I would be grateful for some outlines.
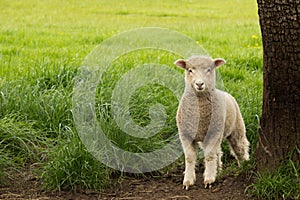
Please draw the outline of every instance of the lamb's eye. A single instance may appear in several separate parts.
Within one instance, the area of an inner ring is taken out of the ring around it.
[[[189,69],[189,73],[192,73],[193,72],[192,69]]]
[[[211,72],[211,69],[209,68],[208,67],[207,72]]]

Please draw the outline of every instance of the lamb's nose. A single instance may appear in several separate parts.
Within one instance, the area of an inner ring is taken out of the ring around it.
[[[204,84],[204,82],[196,82],[196,85],[200,88],[202,88]]]
[[[194,86],[196,90],[201,91],[203,91],[205,88],[205,83],[202,81],[197,81],[196,83],[195,81],[195,86]]]

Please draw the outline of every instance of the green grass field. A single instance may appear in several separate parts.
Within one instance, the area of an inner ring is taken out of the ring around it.
[[[213,57],[221,57],[227,60],[227,64],[218,70],[224,82],[224,89],[236,97],[244,117],[247,129],[247,135],[251,143],[251,152],[256,148],[258,120],[261,113],[262,91],[262,46],[255,0],[187,0],[145,1],[133,0],[89,1],[85,0],[79,1],[1,0],[0,5],[0,170],[0,184],[4,184],[7,176],[12,177],[18,170],[30,165],[36,165],[35,170],[45,188],[52,190],[85,188],[102,189],[111,181],[110,176],[116,172],[97,161],[85,148],[78,137],[72,115],[72,99],[74,80],[83,61],[101,42],[121,32],[142,27],[160,27],[175,30],[195,40]],[[98,118],[113,142],[125,149],[136,152],[159,148],[166,142],[168,137],[176,133],[175,115],[178,103],[172,94],[166,88],[156,85],[150,88],[140,88],[132,99],[131,105],[134,121],[142,126],[149,123],[149,105],[155,100],[165,105],[168,119],[163,130],[150,141],[135,139],[124,134],[112,119],[110,107],[107,103],[111,95],[113,87],[121,76],[135,65],[136,57],[141,64],[160,55],[164,63],[176,68],[172,64],[178,57],[157,52],[150,55],[145,52],[136,52],[118,60],[113,64],[124,67],[111,72],[112,76],[103,77],[103,90],[99,91],[97,104]],[[225,164],[229,154],[225,147]],[[142,93],[143,98],[137,94]]]

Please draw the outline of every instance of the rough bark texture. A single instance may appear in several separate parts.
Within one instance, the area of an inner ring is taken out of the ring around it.
[[[257,0],[258,4],[258,9],[263,42],[264,56],[264,63],[263,70],[264,74],[263,95],[263,108],[261,120],[261,126],[259,134],[259,143],[256,155],[258,170],[263,171],[267,169],[276,169],[282,160],[287,158],[288,154],[296,147],[300,148],[300,69],[300,0]],[[299,154],[295,153],[292,160],[299,162]]]

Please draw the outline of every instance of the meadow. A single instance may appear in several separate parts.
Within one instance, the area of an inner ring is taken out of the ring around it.
[[[261,113],[262,95],[262,48],[256,1],[252,0],[187,0],[145,1],[131,0],[91,1],[85,0],[79,1],[1,0],[0,5],[0,154],[0,185],[5,185],[7,179],[12,179],[22,169],[32,170],[38,176],[42,185],[48,190],[79,189],[102,189],[112,182],[111,177],[122,176],[122,174],[102,164],[89,153],[78,137],[72,114],[72,102],[74,79],[86,57],[102,42],[119,33],[140,27],[160,27],[178,31],[194,40],[200,45],[213,57],[222,57],[228,62],[218,70],[223,80],[224,90],[229,92],[238,100],[247,128],[247,135],[251,143],[251,150],[253,154],[257,143],[259,118]],[[148,152],[162,147],[177,131],[175,118],[178,101],[168,89],[159,85],[146,86],[138,89],[130,100],[130,110],[134,122],[142,126],[150,124],[149,107],[157,101],[164,105],[168,118],[163,129],[150,140],[137,139],[123,133],[111,116],[111,106],[108,102],[111,97],[113,88],[121,76],[138,64],[161,57],[160,62],[169,66],[181,73],[172,63],[179,57],[162,52],[139,51],[122,57],[114,62],[115,68],[102,78],[102,84],[98,85],[96,108],[99,122],[104,128],[108,138],[121,148],[134,152]],[[224,145],[225,151],[224,162],[229,158],[228,148]],[[178,161],[168,168],[175,167],[183,163]],[[168,167],[155,173],[161,175]]]

